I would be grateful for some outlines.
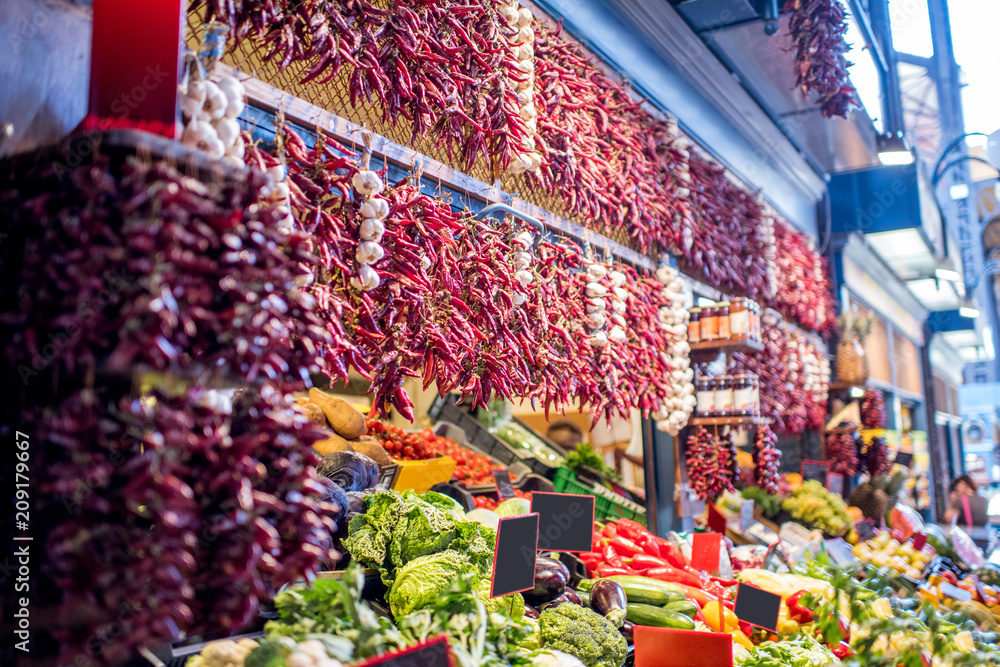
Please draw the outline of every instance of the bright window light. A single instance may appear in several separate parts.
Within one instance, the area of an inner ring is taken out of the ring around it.
[[[960,316],[967,318],[974,319],[980,316],[980,311],[978,308],[971,306],[962,306],[959,310]]]
[[[950,191],[950,195],[953,200],[962,200],[968,198],[970,193],[970,189],[968,185],[963,183],[964,184],[956,184],[951,186]]]
[[[849,393],[852,398],[860,398],[864,396],[865,392],[864,388],[856,386],[850,388]]]
[[[958,282],[961,278],[960,272],[945,268],[937,268],[935,272],[936,277],[942,280],[953,282]]]

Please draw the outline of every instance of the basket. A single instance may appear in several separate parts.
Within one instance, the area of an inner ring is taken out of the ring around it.
[[[836,359],[837,377],[842,382],[854,385],[863,385],[869,377],[869,362],[860,341],[856,339],[842,339],[837,348]]]
[[[615,493],[601,486],[592,486],[579,479],[573,471],[567,468],[559,467],[556,472],[554,483],[555,492],[583,495],[590,495],[595,497],[595,520],[629,518],[645,525],[646,521],[646,509],[640,505],[622,497]]]

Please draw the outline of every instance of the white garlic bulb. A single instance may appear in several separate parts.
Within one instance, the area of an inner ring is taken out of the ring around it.
[[[598,311],[588,314],[588,321],[593,329],[602,329],[606,323],[606,318],[605,313]]]
[[[530,25],[533,19],[532,13],[529,9],[525,8],[520,8],[517,13],[518,26],[522,27]]]
[[[226,96],[229,103],[234,104],[238,102],[242,103],[245,95],[245,89],[242,83],[234,77],[230,76],[223,76],[215,83]]]
[[[591,346],[600,348],[606,346],[608,342],[608,336],[603,331],[599,331],[589,336],[589,343]]]
[[[384,183],[378,174],[373,171],[359,171],[352,179],[352,184],[358,192],[367,197],[373,196],[382,192],[384,188]]]
[[[602,284],[595,282],[591,282],[586,285],[586,294],[590,297],[604,297],[607,293],[607,288]]]
[[[531,254],[522,251],[514,254],[513,259],[514,265],[519,271],[527,268],[532,264],[532,258]]]
[[[519,12],[516,4],[499,8],[498,14],[513,26],[517,26],[519,19]]]
[[[533,29],[528,24],[519,29],[518,35],[514,38],[516,43],[521,44],[529,43],[533,42],[535,37]]]
[[[515,273],[515,278],[523,287],[527,287],[529,285],[533,282],[534,278],[533,274],[529,271],[524,270],[520,270]]]
[[[601,312],[606,310],[606,304],[603,298],[591,298],[586,300],[586,311],[589,313]]]
[[[286,169],[284,165],[278,164],[267,169],[267,173],[271,178],[274,183],[279,183],[285,180],[286,176]]]
[[[385,231],[385,227],[381,220],[374,218],[367,218],[362,221],[359,235],[363,240],[378,243],[382,238]]]
[[[376,218],[381,220],[386,218],[389,213],[389,205],[388,201],[382,198],[372,197],[365,200],[359,211],[360,215],[365,218]]]
[[[617,286],[613,288],[614,295],[621,301],[626,301],[628,297],[628,292],[623,287]]]
[[[587,267],[587,276],[591,281],[595,281],[603,279],[608,274],[604,266],[599,264],[592,264]]]
[[[617,271],[611,271],[609,276],[614,286],[620,288],[624,286],[627,282],[627,278],[625,274],[621,272]]]
[[[530,233],[525,231],[518,234],[514,236],[512,240],[514,244],[518,245],[524,248],[529,248],[533,245],[534,241],[533,237]]]
[[[225,117],[218,120],[214,123],[219,138],[223,143],[227,149],[234,145],[240,134],[240,127],[238,121],[234,118]]]
[[[218,85],[211,81],[205,82],[206,90],[206,97],[203,109],[214,120],[220,119],[224,116],[229,103],[228,99],[225,94]]]
[[[241,136],[226,150],[226,156],[237,158],[241,163],[245,155],[245,144]]]
[[[384,249],[378,243],[370,241],[365,241],[358,245],[356,252],[356,261],[360,264],[366,265],[376,263],[384,257]]]
[[[519,306],[523,304],[527,299],[526,295],[515,293],[512,298],[513,303],[515,306]]]
[[[431,266],[431,259],[426,256],[422,256],[420,262],[420,266],[424,271],[428,270]]]
[[[616,299],[612,299],[612,308],[615,313],[622,315],[627,311],[627,307],[624,301]]]
[[[381,282],[377,272],[368,265],[360,265],[357,276],[351,278],[351,284],[357,289],[365,291],[377,288]]]

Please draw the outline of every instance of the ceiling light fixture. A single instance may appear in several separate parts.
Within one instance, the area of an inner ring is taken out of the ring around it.
[[[913,153],[907,146],[905,141],[900,133],[885,133],[877,137],[876,144],[879,159],[882,165],[887,166],[899,166],[912,164],[915,160]]]

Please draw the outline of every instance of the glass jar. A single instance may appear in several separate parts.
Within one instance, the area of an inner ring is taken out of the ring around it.
[[[689,310],[688,337],[688,343],[696,343],[701,341],[701,332],[700,323],[702,308],[698,307],[695,307]]]
[[[715,383],[714,407],[716,416],[725,417],[733,415],[734,401],[733,378],[727,375],[716,378]]]
[[[754,412],[753,399],[753,386],[749,374],[738,374],[733,377],[733,416],[738,416],[742,417],[753,416]]]
[[[700,320],[700,338],[701,342],[714,340],[718,338],[718,316],[717,309],[713,306],[702,308]]]
[[[726,340],[731,337],[730,316],[730,302],[719,302],[716,307],[718,324],[718,334],[717,339]]]
[[[750,307],[751,316],[750,321],[750,335],[753,340],[759,342],[762,340],[761,311],[760,305],[754,301],[750,301]]]
[[[730,336],[735,339],[747,339],[751,337],[750,334],[751,329],[750,322],[751,314],[749,308],[748,298],[739,297],[732,300],[729,309],[729,318]]]
[[[711,378],[700,377],[696,383],[697,401],[696,413],[700,416],[706,417],[714,415],[714,383]]]
[[[752,391],[751,395],[753,415],[757,417],[762,416],[762,412],[760,396],[760,384],[759,377],[754,374],[750,374],[750,380],[752,387]]]

